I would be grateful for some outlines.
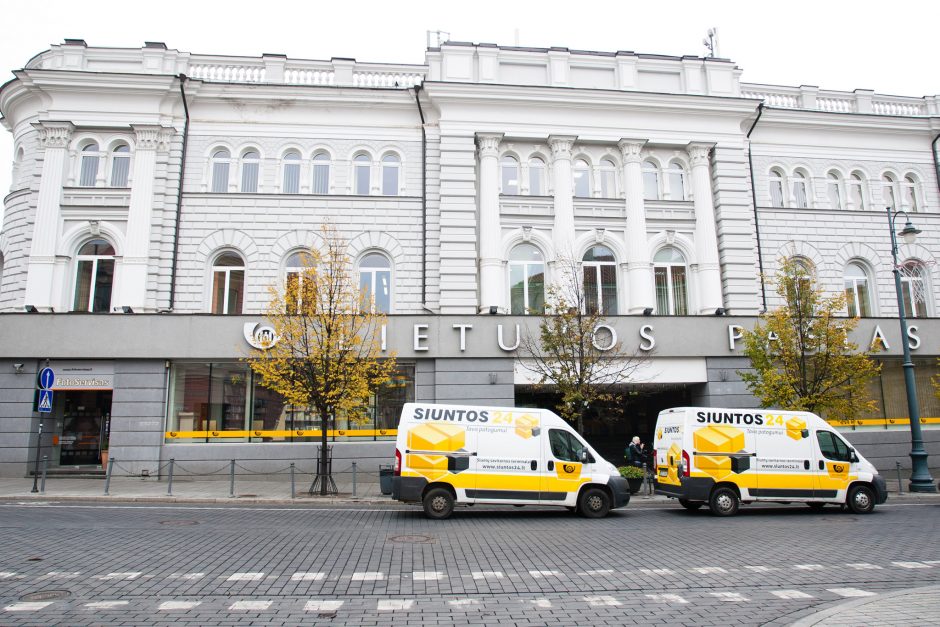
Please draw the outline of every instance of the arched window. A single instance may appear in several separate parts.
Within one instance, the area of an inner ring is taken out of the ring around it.
[[[83,312],[109,312],[113,285],[115,262],[114,258],[115,252],[113,246],[104,239],[94,239],[84,244],[78,251],[77,264],[73,310]]]
[[[543,314],[544,310],[545,271],[543,255],[539,249],[530,243],[523,243],[514,247],[510,253],[508,269],[509,273],[510,303],[511,315]]]
[[[354,159],[354,192],[358,195],[369,195],[371,186],[370,180],[371,164],[371,158],[365,154],[359,154]]]
[[[99,158],[98,145],[95,143],[90,143],[82,148],[82,152],[80,173],[79,186],[86,187],[95,187],[99,165]]]
[[[909,175],[904,178],[902,185],[902,190],[903,204],[905,209],[912,212],[919,212],[919,205],[917,199],[917,181],[911,176]]]
[[[582,159],[576,159],[573,165],[573,195],[576,197],[590,197],[591,193],[590,168],[587,162]]]
[[[617,194],[617,168],[613,161],[605,158],[600,161],[599,169],[601,193],[601,197],[606,198],[616,198]]]
[[[847,185],[848,205],[849,209],[854,210],[862,210],[866,209],[864,197],[865,195],[864,180],[861,174],[857,173],[852,173]]]
[[[218,256],[212,266],[213,280],[211,312],[215,314],[241,314],[243,305],[245,280],[245,266],[241,257],[234,252],[225,252]]]
[[[869,287],[869,281],[867,273],[862,265],[857,262],[851,262],[846,266],[844,278],[844,287],[849,317],[867,317],[871,315]]]
[[[677,163],[671,163],[668,168],[667,173],[669,189],[669,199],[674,200],[682,201],[686,200],[685,187],[685,172],[681,165]]]
[[[258,189],[260,161],[260,156],[258,152],[253,150],[249,150],[243,154],[241,161],[241,186],[240,191],[243,193],[256,193]]]
[[[319,152],[313,158],[313,175],[312,194],[325,195],[329,193],[330,181],[330,155],[324,152]],[[368,191],[368,180],[365,187]]]
[[[840,210],[844,208],[843,199],[844,194],[842,177],[837,173],[832,171],[827,174],[827,194],[831,209]]]
[[[372,298],[373,312],[389,313],[391,302],[390,283],[391,267],[388,258],[379,253],[372,252],[365,255],[359,262],[359,281],[360,291],[367,298]]]
[[[296,295],[296,299],[292,299],[287,304],[287,313],[292,314],[299,311],[302,300],[302,295],[303,277],[306,270],[314,265],[314,258],[308,251],[296,251],[288,256],[285,265],[285,293],[289,295]]]
[[[213,153],[211,160],[212,166],[212,178],[211,191],[214,193],[224,193],[228,191],[229,179],[229,172],[231,157],[230,152],[226,149],[219,149]]]
[[[111,179],[110,183],[111,187],[127,187],[129,175],[130,152],[129,145],[122,144],[115,147],[111,156]]]
[[[784,197],[785,183],[784,185],[785,178],[781,170],[775,168],[770,170],[769,183],[769,189],[771,202],[771,206],[780,208],[785,207],[785,201]]]
[[[791,197],[794,208],[806,208],[809,206],[808,201],[807,185],[808,181],[806,175],[800,171],[794,171],[791,181]]]
[[[400,164],[400,160],[398,156],[394,154],[386,154],[382,160],[382,191],[383,195],[394,196],[399,194]]]
[[[658,166],[653,162],[648,160],[643,162],[642,172],[644,191],[644,200],[659,200],[661,197],[660,193],[659,172]]]
[[[886,206],[891,207],[892,210],[897,209],[897,180],[889,173],[885,173],[882,178],[882,200]]]
[[[516,158],[510,155],[504,155],[500,161],[501,188],[500,193],[506,195],[519,195],[519,163]]]
[[[297,194],[300,190],[300,179],[301,157],[299,153],[295,151],[290,151],[283,156],[283,170],[282,193],[289,194]]]
[[[909,318],[927,318],[927,303],[926,298],[927,286],[925,269],[923,264],[915,260],[910,260],[902,264],[901,270],[902,294],[905,316]]]
[[[688,315],[688,284],[685,258],[676,248],[668,247],[658,251],[654,257],[655,286],[657,303],[656,313],[663,315]]]
[[[586,312],[591,313],[596,312],[607,315],[617,315],[617,278],[615,258],[612,251],[605,246],[597,245],[587,251],[583,258],[583,282],[585,306]]]
[[[545,183],[545,163],[541,158],[533,157],[528,161],[529,175],[529,194],[535,196],[542,196],[546,194]]]

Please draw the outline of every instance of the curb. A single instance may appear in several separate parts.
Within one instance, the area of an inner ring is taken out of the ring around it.
[[[790,627],[812,627],[830,618],[838,616],[844,620],[844,615],[849,611],[874,603],[881,604],[888,600],[913,594],[927,593],[935,591],[940,595],[940,585],[934,585],[887,593],[864,598],[840,602],[823,610],[817,611],[793,623],[790,623]],[[869,620],[861,624],[876,624],[878,620]]]

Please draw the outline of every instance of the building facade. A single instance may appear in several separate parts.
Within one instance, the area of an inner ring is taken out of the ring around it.
[[[401,361],[396,384],[374,395],[370,423],[333,425],[334,457],[372,468],[391,459],[398,407],[408,400],[505,405],[544,402],[519,358],[519,337],[536,329],[546,287],[567,260],[578,264],[590,305],[602,311],[625,348],[651,357],[630,387],[635,393],[619,421],[591,420],[586,435],[599,450],[618,456],[630,434],[649,436],[658,410],[681,404],[742,407],[755,404],[737,373],[746,366],[739,331],[753,326],[760,312],[781,304],[761,276],[772,276],[781,258],[796,257],[832,292],[846,291],[859,345],[884,342],[882,377],[873,386],[880,411],[843,427],[877,461],[909,463],[898,312],[885,207],[906,211],[924,235],[899,249],[928,452],[940,456],[940,409],[930,383],[940,351],[936,257],[940,255],[937,139],[940,134],[940,97],[900,97],[743,83],[740,69],[726,59],[504,47],[449,42],[427,51],[424,65],[215,56],[187,54],[150,41],[141,49],[100,48],[68,40],[34,57],[0,91],[1,121],[14,138],[14,169],[0,239],[0,474],[22,476],[35,456],[39,422],[45,421],[41,444],[54,466],[96,466],[105,448],[131,473],[157,474],[167,458],[205,463],[236,458],[271,465],[314,457],[320,422],[259,385],[242,360],[263,329],[269,286],[282,285],[303,266],[303,249],[321,246],[320,226],[330,221],[345,239],[358,279],[389,315],[384,345]],[[49,412],[40,412],[37,373],[48,365],[56,375]]]

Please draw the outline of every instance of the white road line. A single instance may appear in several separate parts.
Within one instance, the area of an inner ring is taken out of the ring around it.
[[[598,576],[609,575],[614,574],[615,571],[611,569],[600,569],[598,570],[590,570],[583,572],[579,573],[580,575],[587,576]]]
[[[645,594],[646,597],[656,602],[674,604],[686,604],[689,602],[678,594],[666,593],[662,594]]]
[[[383,572],[376,572],[372,571],[370,572],[353,572],[351,579],[353,581],[371,581],[384,580],[385,576]]]
[[[855,588],[847,587],[849,588],[829,588],[827,590],[843,597],[862,597],[875,596],[876,593]]]
[[[413,579],[416,581],[429,581],[440,580],[447,577],[442,572],[438,571],[414,571],[413,574]]]
[[[868,563],[850,563],[845,565],[849,567],[858,570],[874,570],[881,569],[884,567]]]
[[[7,579],[12,578],[16,576],[16,572],[0,572],[0,579]]]
[[[765,566],[761,565],[755,566],[745,566],[744,568],[750,571],[755,572],[769,572],[777,569],[774,567]]]
[[[200,573],[175,573],[169,576],[171,579],[194,580],[199,579],[205,577],[206,573]]]
[[[541,598],[537,599],[532,599],[528,602],[539,608],[551,608],[552,604],[550,600],[545,598]]]
[[[265,573],[261,572],[241,572],[239,573],[234,573],[227,577],[226,581],[256,581],[260,580],[264,578]]]
[[[103,610],[108,609],[113,609],[129,605],[129,601],[114,600],[112,601],[101,601],[86,603],[85,602],[84,607],[90,609],[99,609]]]
[[[818,564],[797,564],[792,567],[799,570],[813,571],[824,570],[825,566]]]
[[[78,577],[81,575],[81,571],[64,572],[60,571],[52,571],[38,578],[37,581],[52,579],[73,579]],[[5,578],[2,576],[6,573],[0,573],[0,579]]]
[[[813,598],[813,596],[809,594],[796,590],[779,590],[775,591],[771,591],[771,593],[779,598],[784,599],[806,599]]]
[[[671,575],[675,574],[673,570],[668,568],[658,568],[654,569],[640,568],[639,571],[644,574],[651,575]]]
[[[710,595],[719,598],[724,601],[731,602],[747,602],[750,600],[739,593],[733,592],[709,592]]]
[[[924,562],[925,564],[934,565],[940,565],[940,560],[925,560]]]
[[[699,567],[697,568],[690,569],[690,572],[695,572],[701,574],[712,574],[727,573],[727,570],[721,567]]]
[[[612,596],[591,596],[589,597],[583,597],[583,600],[593,606],[619,606],[623,604]]]
[[[230,611],[251,610],[259,611],[268,609],[272,605],[273,601],[259,600],[246,600],[244,601],[238,601],[232,604],[229,608]]]
[[[414,606],[414,600],[408,599],[386,599],[377,601],[377,611],[408,611]]]
[[[200,605],[201,601],[167,601],[160,603],[157,609],[160,611],[187,610]]]
[[[561,575],[558,571],[552,570],[529,570],[528,573],[534,578],[560,577]]]
[[[325,578],[325,573],[321,572],[296,572],[291,575],[291,581],[319,581]]]
[[[106,575],[100,575],[96,577],[96,579],[105,580],[133,580],[138,578],[144,573],[140,572],[114,572]]]
[[[41,601],[39,602],[18,602],[4,607],[4,610],[9,611],[37,611],[45,608],[53,603],[53,601]]]
[[[480,579],[500,579],[504,577],[503,572],[499,571],[473,571],[472,574],[473,579],[479,580]]]
[[[311,600],[306,603],[305,607],[305,611],[328,612],[335,612],[343,605],[344,601],[340,600]]]
[[[926,563],[919,562],[905,561],[895,561],[891,563],[898,567],[910,569],[917,569],[930,568],[931,566]]]
[[[467,599],[456,599],[448,601],[449,605],[454,606],[461,606],[474,605],[480,602],[476,599],[469,598]]]

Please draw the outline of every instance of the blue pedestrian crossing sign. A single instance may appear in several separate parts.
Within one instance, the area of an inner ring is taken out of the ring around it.
[[[48,389],[41,389],[39,392],[38,411],[41,413],[49,413],[52,411],[53,395],[53,391]]]
[[[40,371],[39,380],[40,388],[44,390],[50,390],[54,384],[55,380],[55,374],[51,367],[45,367]]]

